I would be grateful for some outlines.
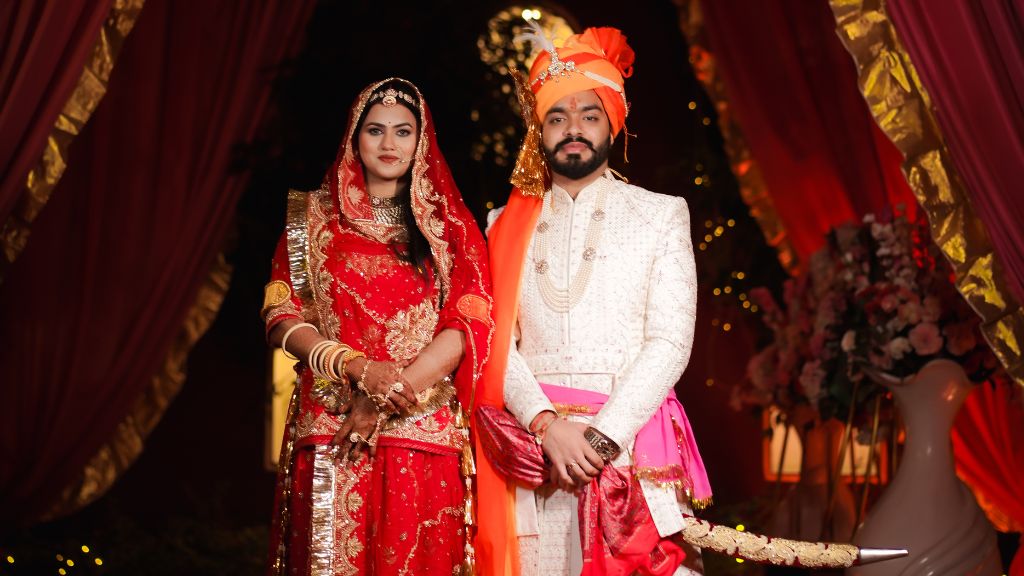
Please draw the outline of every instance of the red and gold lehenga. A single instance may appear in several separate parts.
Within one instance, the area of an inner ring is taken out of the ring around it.
[[[455,375],[432,388],[433,395],[413,415],[388,421],[378,440],[376,456],[345,465],[336,463],[330,441],[340,425],[337,417],[323,407],[322,393],[330,384],[316,379],[308,368],[300,364],[282,448],[271,537],[270,574],[294,575],[403,574],[459,574],[466,555],[468,505],[465,475],[473,468],[463,425],[473,402],[476,383],[488,354],[492,331],[490,281],[482,235],[460,196],[437,146],[431,117],[416,87],[406,83],[419,102],[420,133],[410,175],[410,200],[417,224],[430,245],[433,267],[420,270],[397,256],[408,239],[401,221],[377,217],[364,183],[362,165],[353,151],[354,131],[370,95],[387,80],[368,86],[357,99],[338,158],[320,191],[290,193],[287,225],[275,255],[264,310],[268,333],[277,323],[292,318],[316,324],[321,334],[364,351],[371,360],[411,361],[442,329],[457,329],[465,333],[466,353]]]

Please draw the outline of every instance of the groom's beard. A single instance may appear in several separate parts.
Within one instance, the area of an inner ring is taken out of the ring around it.
[[[572,180],[577,180],[590,175],[606,161],[609,155],[611,142],[607,141],[601,146],[595,147],[593,143],[582,137],[569,137],[558,143],[551,149],[544,147],[545,155],[553,172]],[[572,143],[582,143],[592,150],[591,159],[584,161],[579,154],[568,154],[564,161],[558,160],[557,155],[559,150],[566,145]]]

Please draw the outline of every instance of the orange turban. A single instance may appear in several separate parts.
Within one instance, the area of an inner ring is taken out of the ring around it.
[[[628,109],[624,88],[623,79],[631,76],[635,54],[626,41],[626,37],[617,29],[609,27],[587,28],[583,33],[570,36],[562,47],[555,49],[555,54],[545,51],[541,52],[531,67],[529,82],[537,100],[536,112],[542,121],[547,111],[559,100],[567,95],[587,90],[594,90],[600,98],[611,123],[611,132],[614,137],[623,128]]]

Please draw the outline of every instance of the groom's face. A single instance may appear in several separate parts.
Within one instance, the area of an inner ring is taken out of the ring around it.
[[[600,99],[592,89],[564,96],[547,111],[543,120],[542,138],[545,154],[553,172],[574,180],[582,179],[606,167],[611,141],[609,120]]]

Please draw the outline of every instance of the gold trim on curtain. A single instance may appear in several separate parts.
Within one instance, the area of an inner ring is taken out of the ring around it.
[[[232,268],[220,253],[205,283],[200,288],[195,303],[186,315],[181,331],[171,346],[164,364],[106,444],[99,449],[76,479],[68,486],[41,520],[49,520],[72,513],[101,497],[119,476],[133,463],[143,450],[144,441],[160,420],[169,405],[180,391],[186,377],[185,366],[191,349],[214,322],[230,283]]]
[[[791,275],[797,275],[800,265],[799,259],[790,241],[783,223],[776,211],[758,164],[753,158],[738,121],[732,113],[723,82],[717,72],[714,57],[707,49],[702,13],[699,0],[675,0],[679,14],[679,24],[689,44],[689,60],[695,73],[715,107],[718,117],[718,125],[723,137],[725,150],[729,158],[731,168],[738,182],[742,198],[761,229],[768,244],[776,249],[780,263]]]
[[[24,191],[0,231],[0,248],[3,252],[3,258],[0,262],[0,282],[4,273],[26,246],[33,222],[45,206],[66,168],[68,147],[90,118],[106,92],[110,75],[121,47],[134,25],[143,7],[144,0],[114,0],[76,86],[57,118],[38,162],[27,175]]]
[[[974,212],[963,184],[957,173],[934,116],[931,101],[885,10],[884,0],[830,0],[840,38],[856,63],[862,93],[879,126],[905,156],[903,170],[917,199],[928,215],[933,238],[955,269],[957,288],[982,319],[982,333],[1013,380],[1024,386],[1024,360],[1021,348],[1024,341],[1024,314],[1014,296],[1007,290],[1002,268],[995,254],[986,229]]]

